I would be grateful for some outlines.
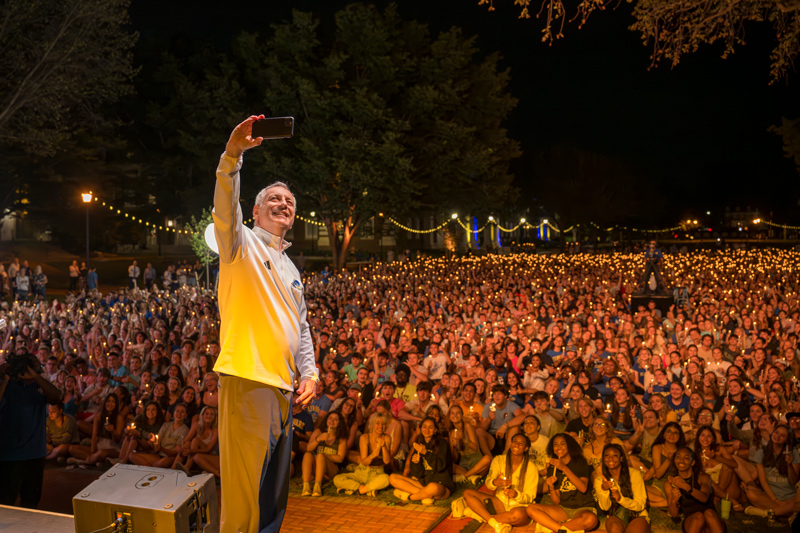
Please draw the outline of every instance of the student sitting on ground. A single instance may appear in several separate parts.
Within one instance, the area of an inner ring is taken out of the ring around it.
[[[425,418],[420,426],[421,434],[412,443],[403,474],[391,474],[390,479],[391,485],[396,488],[393,495],[402,500],[420,501],[423,505],[431,505],[435,499],[447,499],[455,488],[449,468],[452,462],[449,445],[445,440],[438,437],[435,421],[431,418]]]
[[[456,500],[451,504],[454,519],[465,515],[481,522],[486,522],[498,533],[507,533],[515,526],[523,526],[529,523],[530,519],[524,508],[536,499],[539,474],[530,454],[530,441],[525,434],[517,434],[511,440],[510,448],[505,454],[495,457],[492,461],[486,483],[487,488],[495,491],[495,495],[487,497],[486,493],[471,489],[466,490],[463,497]]]
[[[565,433],[561,433],[554,436],[548,444],[548,453],[550,460],[549,475],[545,480],[553,505],[535,503],[528,506],[526,510],[531,519],[547,531],[563,531],[568,532],[594,529],[599,523],[597,516],[596,503],[593,497],[590,484],[591,468],[583,456],[581,448],[573,437]]]
[[[622,446],[615,443],[605,444],[603,451],[601,475],[597,476],[594,481],[595,493],[600,510],[608,511],[609,515],[605,523],[605,528],[608,533],[647,533],[651,532],[647,507],[647,493],[643,477],[639,470],[628,466],[626,454]]]

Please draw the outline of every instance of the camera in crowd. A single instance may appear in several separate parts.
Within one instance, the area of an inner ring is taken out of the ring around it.
[[[36,372],[41,373],[41,364],[34,354],[26,353],[23,354],[16,354],[8,356],[5,363],[0,366],[0,376],[7,375],[12,379],[19,379],[20,376],[26,372],[27,368],[33,368]]]

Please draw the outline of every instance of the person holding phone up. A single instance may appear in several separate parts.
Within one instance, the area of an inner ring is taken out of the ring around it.
[[[318,381],[304,292],[299,273],[284,251],[290,245],[283,239],[295,221],[295,197],[285,183],[273,182],[258,193],[253,210],[254,228],[244,227],[240,200],[240,173],[243,152],[260,145],[265,138],[252,135],[255,123],[264,119],[263,115],[249,117],[233,129],[217,169],[213,216],[220,259],[219,294],[221,349],[214,370],[220,375],[219,430],[222,494],[221,532],[276,532],[280,530],[287,504],[291,457],[293,391],[295,380],[299,381],[297,404],[307,404],[312,398]]]

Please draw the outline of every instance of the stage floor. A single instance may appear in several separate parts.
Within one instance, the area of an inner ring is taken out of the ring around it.
[[[27,533],[75,533],[74,520],[72,515],[68,515],[35,510],[31,510],[5,506],[0,505],[0,532]]]

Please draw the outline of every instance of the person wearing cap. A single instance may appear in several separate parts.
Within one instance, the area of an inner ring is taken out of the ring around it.
[[[412,424],[415,425],[422,421],[429,407],[436,403],[431,399],[432,383],[428,381],[420,383],[416,387],[416,391],[415,398],[405,404],[396,416],[401,422],[403,430],[403,442],[407,442],[412,430]]]
[[[787,413],[785,417],[790,429],[791,436],[792,442],[796,443],[800,442],[800,412],[793,411],[788,413]]]
[[[339,411],[343,402],[348,399],[352,399],[355,403],[355,411],[357,426],[362,428],[366,419],[365,414],[365,408],[363,404],[363,389],[361,385],[357,383],[352,383],[348,389],[345,397],[337,399],[331,406],[331,411]]]

